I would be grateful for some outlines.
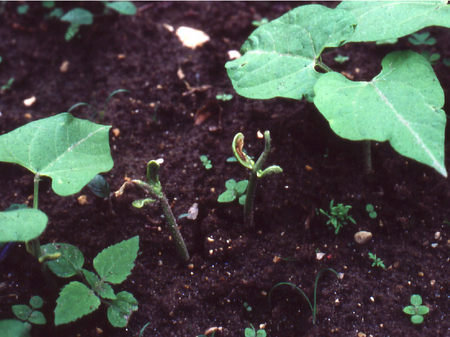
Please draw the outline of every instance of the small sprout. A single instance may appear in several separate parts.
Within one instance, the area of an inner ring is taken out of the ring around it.
[[[46,320],[44,316],[40,311],[36,310],[42,307],[44,302],[42,298],[38,296],[33,296],[29,302],[30,306],[26,305],[13,305],[12,310],[16,316],[16,317],[25,322],[42,325],[46,324]]]
[[[25,4],[23,5],[21,5],[17,7],[17,13],[21,15],[23,15],[27,13],[29,8],[29,5]]]
[[[340,54],[338,55],[333,59],[337,62],[341,64],[349,60],[349,57],[348,56],[344,56]]]
[[[209,158],[205,155],[202,155],[199,157],[202,163],[205,168],[206,169],[208,170],[212,168],[213,167],[211,162]]]
[[[373,219],[374,219],[378,216],[377,215],[376,211],[374,211],[374,206],[371,204],[367,204],[366,206],[366,210],[369,214],[369,217]]]
[[[224,94],[220,94],[216,95],[216,99],[219,100],[226,101],[230,101],[233,97],[233,95],[232,94],[228,94],[222,93]]]
[[[372,266],[380,267],[381,268],[385,269],[385,265],[381,258],[376,258],[378,257],[370,252],[368,254],[370,259],[374,260],[373,261]]]
[[[256,330],[252,324],[251,325],[250,323],[251,327],[245,328],[245,337],[266,337],[267,335],[266,331],[263,329],[261,329],[257,331]]]
[[[403,312],[407,314],[412,315],[411,319],[412,323],[416,324],[420,324],[422,323],[424,319],[423,315],[427,314],[429,312],[429,308],[427,306],[423,305],[422,304],[422,299],[420,295],[415,294],[411,296],[410,301],[412,305],[403,308]]]
[[[10,78],[6,84],[1,86],[0,88],[0,92],[1,91],[11,90],[12,85],[14,81],[14,78]]]
[[[430,63],[430,65],[435,65],[438,59],[439,60],[440,58],[440,54],[438,53],[434,53],[432,54],[428,51],[422,51],[420,54],[422,57]]]
[[[248,184],[248,180],[244,180],[237,182],[233,179],[229,179],[231,180],[226,181],[225,186],[228,189],[218,197],[218,202],[224,203],[233,201],[237,198],[239,198],[239,203],[242,205],[246,204],[245,203],[245,199],[246,195],[244,194],[247,188]]]
[[[263,19],[257,20],[252,21],[252,25],[256,27],[259,27],[269,22],[270,21],[266,18],[261,18]]]
[[[348,213],[352,207],[350,205],[344,206],[343,204],[339,204],[333,207],[334,201],[333,199],[330,203],[330,214],[319,208],[320,213],[321,213],[329,218],[327,225],[332,225],[335,229],[335,234],[338,234],[339,230],[345,225],[348,224],[347,220],[351,221],[354,225],[356,222]]]
[[[448,66],[449,68],[450,66],[450,58],[444,58],[446,59],[442,59],[444,60],[442,61],[444,65]]]
[[[246,302],[244,302],[243,305],[245,309],[249,312],[253,311],[252,310],[252,307]]]
[[[428,37],[430,36],[430,33],[429,32],[425,32],[423,33],[413,33],[408,39],[409,42],[415,45],[433,45],[436,43],[436,39],[432,37]]]

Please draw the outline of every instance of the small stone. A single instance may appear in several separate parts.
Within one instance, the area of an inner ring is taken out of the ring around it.
[[[121,60],[126,58],[126,55],[124,54],[120,54],[117,56],[118,60]]]
[[[241,57],[241,53],[240,55],[239,51],[235,50],[232,50],[228,51],[228,56],[230,60],[237,59]]]
[[[187,27],[182,26],[177,29],[175,33],[178,37],[184,46],[193,49],[203,45],[206,42],[210,40],[209,36],[203,32],[203,31],[188,27]]]
[[[356,243],[360,244],[360,245],[364,244],[368,242],[372,239],[373,236],[371,232],[363,231],[359,231],[361,232],[357,232],[354,237]]]
[[[82,195],[80,196],[79,196],[77,200],[79,201],[77,202],[81,205],[84,205],[88,203],[86,195]]]
[[[435,232],[434,238],[436,239],[434,240],[438,240],[441,236],[441,233],[438,231],[439,232]]]
[[[33,105],[36,101],[36,97],[34,96],[33,96],[29,98],[24,100],[23,103],[25,106],[29,107]]]
[[[273,263],[278,263],[281,259],[281,257],[279,256],[274,256],[273,261]]]
[[[65,73],[67,72],[69,68],[69,63],[70,65],[69,61],[65,60],[61,65],[60,67],[60,71],[61,73]]]
[[[317,253],[316,254],[316,258],[317,260],[321,260],[326,254],[321,252]]]
[[[116,128],[112,129],[112,132],[115,137],[118,137],[120,134],[120,129]]]

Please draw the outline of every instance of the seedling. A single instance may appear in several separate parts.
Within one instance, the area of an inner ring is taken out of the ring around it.
[[[433,45],[436,43],[436,39],[432,37],[428,37],[430,36],[430,33],[429,32],[425,32],[423,33],[413,33],[408,39],[409,42],[415,45]]]
[[[447,65],[445,66],[450,67],[450,58],[444,58],[446,59],[442,59],[444,60],[442,61],[444,65]]]
[[[225,186],[227,190],[218,196],[218,202],[224,203],[233,201],[237,198],[239,198],[239,203],[244,206],[245,202],[246,195],[244,194],[247,188],[248,184],[248,180],[244,180],[237,182],[233,179],[229,179],[231,180],[226,181]]]
[[[10,90],[14,81],[14,78],[10,78],[7,83],[3,85],[0,87],[0,91],[5,92],[3,91]]]
[[[131,273],[139,247],[139,237],[135,236],[105,249],[94,258],[93,265],[97,274],[82,268],[84,261],[84,257],[81,251],[75,246],[64,243],[53,243],[42,246],[43,255],[53,255],[59,252],[60,258],[46,263],[50,270],[59,277],[68,278],[76,275],[82,278],[84,282],[74,281],[63,287],[60,293],[55,310],[55,326],[75,321],[81,317],[94,311],[104,302],[108,305],[107,318],[114,327],[126,327],[132,313],[138,309],[138,303],[131,293],[124,291],[115,294],[110,284],[121,284]]]
[[[202,155],[199,157],[202,163],[205,168],[206,169],[208,170],[212,168],[212,164],[210,159],[205,155]]]
[[[263,18],[259,20],[253,20],[252,23],[253,26],[259,27],[269,22],[270,21],[266,18]]]
[[[338,204],[337,206],[333,206],[335,200],[331,200],[330,205],[330,214],[319,208],[320,213],[328,217],[327,225],[332,225],[335,229],[335,234],[338,234],[339,230],[344,226],[342,225],[346,225],[349,223],[346,221],[350,221],[354,224],[356,224],[355,220],[348,214],[349,211],[352,207],[349,205],[344,206],[343,204]]]
[[[244,333],[245,333],[245,337],[266,337],[267,335],[266,331],[263,329],[259,329],[257,332],[256,330],[252,324],[249,325],[252,327],[249,327],[245,328]]]
[[[43,299],[38,296],[33,296],[28,303],[31,305],[13,305],[12,310],[18,319],[24,322],[28,322],[26,323],[31,329],[31,325],[29,323],[41,325],[46,324],[46,320],[44,316],[41,312],[35,309],[40,309],[43,305]]]
[[[244,302],[243,305],[246,310],[246,311],[250,312],[252,311],[252,307],[246,302]]]
[[[220,94],[216,95],[216,99],[219,100],[226,101],[230,101],[233,97],[233,95],[232,94],[228,94],[222,93],[224,94]]]
[[[262,170],[262,167],[268,156],[271,147],[270,132],[266,130],[264,134],[265,144],[265,148],[256,163],[251,159],[243,149],[244,143],[244,137],[242,133],[235,134],[232,144],[232,150],[237,160],[245,167],[251,170],[251,172],[247,187],[247,191],[245,199],[244,210],[245,225],[248,229],[253,227],[253,202],[257,178],[261,178],[273,174],[282,173],[283,171],[281,167],[274,165]]]
[[[110,93],[109,95],[104,102],[103,107],[104,108],[97,108],[90,104],[84,102],[80,102],[75,104],[71,107],[70,107],[68,111],[69,113],[74,109],[80,106],[87,106],[91,108],[95,111],[94,115],[98,113],[100,120],[103,120],[106,110],[108,102],[112,99],[113,96],[120,93],[129,93],[131,92],[125,89],[119,89]]]
[[[415,324],[421,324],[424,320],[424,319],[423,315],[427,314],[429,312],[429,308],[427,306],[423,305],[422,304],[422,299],[420,295],[415,294],[411,296],[410,301],[412,305],[403,308],[403,312],[409,315],[413,315],[411,317],[411,322]]]
[[[422,51],[420,54],[426,61],[430,63],[430,65],[435,65],[436,63],[440,58],[440,54],[438,53],[434,53],[432,54],[428,51]]]
[[[23,5],[19,5],[17,8],[17,13],[21,15],[23,15],[27,13],[29,9],[29,5],[25,4]]]
[[[371,204],[367,204],[366,206],[366,210],[368,213],[370,218],[375,219],[377,216],[377,214],[375,210],[374,211],[374,206]]]
[[[385,265],[381,258],[376,258],[378,257],[370,252],[369,251],[368,255],[371,260],[373,260],[372,266],[381,267],[379,268],[385,269]]]
[[[288,282],[282,282],[275,285],[270,291],[268,297],[269,304],[270,302],[272,292],[278,287],[283,285],[287,285],[292,287],[296,290],[300,292],[300,293],[306,300],[310,307],[312,311],[313,318],[312,319],[313,324],[315,325],[316,321],[317,307],[317,289],[318,281],[320,277],[325,271],[328,271],[333,272],[339,279],[339,275],[335,270],[328,268],[326,268],[319,271],[316,277],[314,285],[313,305],[312,306],[311,302],[306,294],[299,287],[292,283]]]
[[[110,193],[111,195],[109,184],[104,177],[98,174],[88,183],[88,186],[94,194],[101,198],[108,199],[110,199]]]
[[[13,319],[6,319],[4,320],[0,320],[0,330],[2,333],[1,337],[31,337],[31,336],[29,332],[29,327],[19,320]]]
[[[282,97],[300,100],[304,97],[315,105],[329,123],[332,130],[341,137],[356,141],[361,140],[388,141],[398,153],[430,166],[446,177],[447,173],[444,162],[444,148],[446,116],[442,108],[444,104],[444,92],[429,62],[413,51],[396,51],[388,54],[382,61],[382,71],[370,81],[351,81],[340,73],[334,71],[322,61],[321,53],[330,51],[347,43],[370,42],[399,38],[413,33],[427,26],[437,26],[450,27],[450,12],[445,2],[394,2],[392,6],[383,1],[343,1],[334,9],[319,5],[305,5],[294,9],[277,19],[257,28],[243,45],[240,51],[241,57],[226,63],[227,72],[237,93],[247,98],[262,99]],[[415,20],[403,20],[405,12]]]
[[[341,64],[347,62],[350,58],[348,56],[344,56],[340,54],[339,54],[333,59],[337,62]]]
[[[134,185],[142,189],[146,193],[156,199],[148,198],[133,201],[133,206],[137,208],[142,208],[142,207],[158,200],[165,216],[165,217],[173,236],[177,250],[184,261],[188,261],[190,257],[175,218],[170,207],[168,200],[162,190],[161,184],[159,180],[159,173],[160,165],[158,161],[152,160],[147,163],[147,183],[140,180],[133,180],[125,182],[119,190],[113,193],[116,197],[121,196],[124,191],[126,186]]]

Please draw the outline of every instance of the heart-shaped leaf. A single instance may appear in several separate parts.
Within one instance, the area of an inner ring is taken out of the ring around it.
[[[314,94],[313,89],[314,84],[321,75],[314,68],[322,51],[328,47],[337,47],[353,33],[356,22],[351,12],[335,9],[331,9],[321,5],[305,5],[292,10],[279,18],[261,26],[255,30],[241,48],[242,57],[229,62],[225,65],[229,76],[237,93],[248,98],[265,99],[276,97],[282,97],[300,99],[305,95],[307,99],[311,100]]]
[[[32,240],[40,236],[45,229],[48,221],[47,215],[41,211],[35,209],[23,208],[1,212],[0,213],[0,242],[18,241],[23,242]]]
[[[29,123],[0,137],[0,161],[15,163],[25,167],[37,175],[52,177],[52,188],[58,195],[65,196],[79,192],[98,173],[108,171],[113,167],[113,161],[110,152],[108,131],[110,127],[96,124],[89,121],[76,118],[67,112],[55,116]]]
[[[381,73],[369,82],[352,82],[342,75],[334,72],[323,75],[318,81],[314,89],[316,93],[314,103],[329,122],[333,131],[342,137],[352,140],[363,140],[388,141],[396,151],[403,155],[435,168],[441,175],[448,176],[444,163],[444,144],[446,117],[442,109],[444,102],[444,93],[429,63],[417,53],[410,51],[389,53],[383,60]]]

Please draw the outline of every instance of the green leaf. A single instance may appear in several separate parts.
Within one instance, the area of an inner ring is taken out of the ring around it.
[[[110,127],[96,124],[89,121],[76,118],[68,113],[62,113],[55,116],[29,123],[0,137],[0,161],[19,164],[28,169],[37,175],[52,177],[52,188],[58,195],[65,196],[79,192],[82,188],[100,172],[109,171],[113,166],[113,161],[110,152],[108,131]]]
[[[98,174],[88,183],[88,186],[95,195],[102,198],[110,198],[110,188],[108,183],[104,177]]]
[[[23,322],[13,319],[7,319],[5,320],[0,320],[0,330],[2,333],[1,337],[30,337],[29,330]]]
[[[329,122],[332,129],[341,137],[352,140],[367,140],[384,141],[388,140],[395,150],[403,155],[435,168],[441,175],[448,176],[444,163],[444,144],[446,116],[442,108],[444,101],[444,93],[434,72],[428,62],[419,55],[411,51],[389,53],[383,60],[381,73],[369,82],[352,82],[339,73],[327,73],[320,78],[315,87],[316,96],[314,102],[319,110]]]
[[[429,308],[426,306],[422,305],[417,308],[417,314],[422,315],[424,315],[428,313],[429,312]]]
[[[139,199],[132,202],[132,205],[136,208],[141,208],[149,204],[156,202],[156,199],[148,198],[144,198],[146,199]]]
[[[227,202],[231,202],[236,199],[236,194],[234,190],[227,190],[218,196],[218,202],[222,202],[220,203]]]
[[[41,246],[42,255],[46,255],[58,253],[61,253],[61,255],[58,259],[51,261],[46,262],[47,265],[52,272],[56,275],[60,277],[67,278],[75,275],[81,272],[82,267],[84,263],[84,257],[81,251],[76,247],[72,245],[65,243],[52,243]]]
[[[27,13],[29,8],[29,5],[25,4],[23,5],[21,5],[17,7],[17,13],[21,15],[23,15]]]
[[[441,26],[450,28],[450,7],[446,1],[343,1],[336,8],[351,12],[357,20],[357,25],[354,34],[345,42],[367,42],[398,38],[408,35],[421,29],[428,26]]]
[[[416,314],[415,307],[413,306],[405,306],[407,307],[403,308],[403,312],[410,315],[414,315]]]
[[[76,320],[81,317],[94,311],[98,308],[101,302],[99,298],[95,295],[93,291],[83,284],[77,281],[73,281],[64,287],[60,293],[55,310],[55,325],[65,324]]]
[[[34,309],[38,309],[42,307],[44,302],[42,298],[39,296],[33,296],[30,300],[29,302],[32,308]]]
[[[243,181],[239,181],[236,185],[235,188],[234,188],[237,194],[237,195],[241,195],[246,191],[248,183],[248,180],[241,180]]]
[[[137,300],[133,296],[133,295],[125,291],[124,291],[117,294],[117,299],[112,301],[107,311],[107,317],[111,324],[115,327],[126,327],[133,311],[138,311],[138,304]]]
[[[300,99],[305,95],[308,100],[312,100],[314,94],[313,89],[315,83],[321,74],[315,71],[315,67],[323,50],[328,47],[338,47],[353,33],[356,22],[351,13],[337,9],[331,9],[321,5],[305,5],[292,10],[279,18],[261,26],[255,30],[241,48],[242,58],[227,62],[225,66],[234,88],[243,97],[258,99],[267,99],[275,97],[282,97]]]
[[[265,330],[261,329],[262,330],[258,330],[256,334],[256,337],[266,337],[267,335],[267,334]]]
[[[47,8],[53,8],[55,5],[55,1],[42,1],[42,7]]]
[[[429,39],[430,34],[429,32],[426,32],[422,33],[413,33],[408,39],[409,42],[415,45],[419,45],[424,44],[429,45],[433,45],[436,43],[436,39],[432,37],[430,38]]]
[[[30,323],[42,325],[47,323],[45,317],[42,312],[38,311],[33,311],[30,316],[28,320]]]
[[[421,305],[422,303],[422,299],[420,295],[414,294],[413,296],[412,294],[410,301],[413,306],[417,307]]]
[[[113,2],[105,3],[105,6],[118,12],[121,14],[128,15],[135,15],[137,11],[137,10],[135,6],[132,2],[128,1],[115,1]]]
[[[94,258],[93,263],[95,269],[102,280],[112,283],[117,284],[122,282],[131,274],[131,270],[134,266],[134,262],[136,258],[139,247],[139,237],[136,236],[128,240],[125,240],[119,243],[105,249]]]
[[[32,309],[27,305],[13,305],[12,308],[13,313],[17,316],[16,317],[23,321],[27,321],[32,312]]]
[[[62,16],[60,20],[69,22],[73,25],[91,25],[93,22],[93,14],[90,12],[84,9],[80,8],[74,8],[68,12],[63,16]]]
[[[22,208],[20,209],[0,212],[0,242],[19,241],[29,241],[38,237],[42,234],[46,227],[49,218],[41,211],[34,209]]]
[[[225,186],[227,189],[228,190],[234,190],[236,185],[236,181],[234,179],[230,179],[225,182]]]
[[[424,317],[420,315],[413,315],[411,318],[412,323],[416,324],[420,324],[424,321]]]
[[[103,298],[110,299],[116,299],[116,296],[111,286],[108,284],[100,280],[100,278],[94,273],[84,269],[82,269],[82,271],[87,281],[91,287],[97,294]]]

